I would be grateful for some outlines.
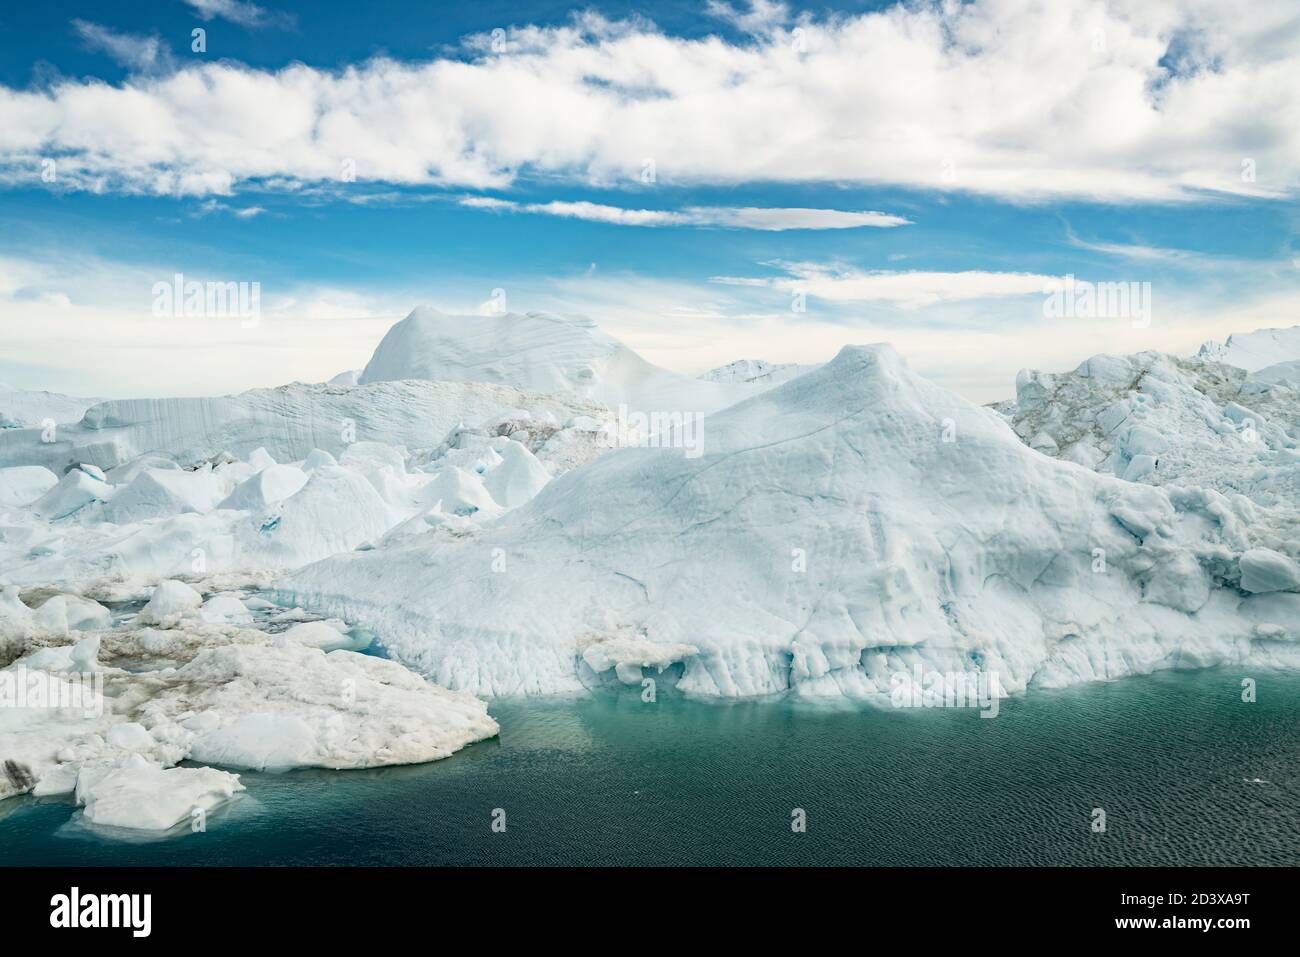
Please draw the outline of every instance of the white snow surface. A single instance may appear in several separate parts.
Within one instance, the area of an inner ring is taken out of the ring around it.
[[[617,443],[617,437],[606,420],[577,414],[562,422],[542,410],[498,408],[479,426],[455,425],[438,445],[415,452],[371,440],[347,443],[336,457],[318,448],[298,463],[280,464],[260,445],[243,462],[223,453],[195,468],[122,465],[97,479],[90,464],[72,469],[60,480],[42,466],[21,466],[0,470],[0,535],[0,584],[79,586],[116,580],[145,585],[169,578],[220,573],[256,573],[285,570],[377,541],[399,525],[408,538],[451,520],[479,523],[524,503],[556,474],[581,465]]]
[[[603,403],[614,411],[622,404],[632,411],[692,412],[706,414],[733,404],[754,391],[734,383],[700,381],[653,365],[618,340],[603,332],[591,319],[537,312],[490,315],[449,315],[427,307],[418,307],[388,331],[358,381],[362,384],[409,379],[496,383],[538,393],[573,394]]]
[[[1233,333],[1224,342],[1208,341],[1202,345],[1197,354],[1199,358],[1225,363],[1253,372],[1278,363],[1300,360],[1300,325],[1287,328],[1263,329],[1248,333]]]
[[[1300,517],[1293,508],[1269,506],[1209,488],[1157,487],[1122,480],[1027,448],[1001,417],[916,376],[890,346],[847,347],[829,364],[708,418],[702,457],[688,459],[679,448],[621,448],[552,481],[529,503],[475,529],[436,529],[419,538],[332,557],[286,576],[280,598],[372,628],[396,656],[443,685],[486,695],[544,694],[578,689],[594,680],[584,649],[620,637],[655,643],[683,662],[679,690],[701,697],[734,697],[786,693],[869,698],[889,693],[891,676],[916,664],[942,671],[995,671],[1007,691],[1226,662],[1300,667],[1300,595],[1287,587],[1282,563],[1241,564],[1247,553],[1261,548],[1294,562],[1300,543]],[[1262,574],[1281,589],[1255,595],[1242,588],[1242,574]]]
[[[740,359],[702,374],[697,378],[707,381],[727,383],[740,383],[763,389],[774,387],[818,367],[814,364],[774,363],[760,359]]]
[[[101,400],[94,398],[85,398],[44,391],[30,391],[22,390],[0,383],[0,429],[31,428],[43,430],[51,423],[57,425],[78,421],[88,408]]]
[[[69,465],[85,462],[109,469],[147,455],[164,457],[185,466],[201,465],[224,452],[243,459],[261,447],[278,462],[295,462],[319,448],[337,457],[351,441],[373,441],[410,448],[427,448],[437,445],[459,424],[478,424],[505,409],[527,409],[535,418],[559,425],[578,415],[604,417],[603,410],[573,394],[539,396],[501,385],[457,381],[383,382],[360,386],[293,384],[270,389],[257,389],[228,397],[112,400],[92,406],[78,423],[58,427],[54,442],[44,441],[40,428],[0,430],[0,465],[42,465],[61,475]]]
[[[1300,358],[1276,363],[1250,373],[1250,379],[1259,383],[1285,385],[1296,391],[1300,392]]]

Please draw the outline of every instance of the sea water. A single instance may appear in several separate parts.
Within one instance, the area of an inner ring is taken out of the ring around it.
[[[501,725],[501,735],[432,764],[367,771],[243,773],[248,791],[208,817],[206,831],[193,834],[188,824],[162,837],[111,833],[87,824],[70,800],[23,797],[0,802],[0,864],[661,865],[951,865],[1300,864],[1300,676],[1211,671],[1160,674],[1056,691],[1040,690],[1003,702],[996,719],[981,719],[977,709],[883,710],[770,701],[717,704],[666,696],[647,704],[636,687],[578,698],[494,701],[490,709]],[[1256,679],[1255,701],[1243,700],[1242,677]]]

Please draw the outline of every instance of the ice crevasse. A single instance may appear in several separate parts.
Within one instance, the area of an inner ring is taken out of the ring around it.
[[[551,482],[531,502],[468,534],[425,536],[366,551],[336,555],[290,574],[279,585],[285,599],[374,628],[396,656],[443,686],[491,696],[551,693],[588,686],[603,667],[628,680],[639,667],[682,663],[678,690],[697,696],[732,697],[786,693],[863,698],[889,694],[891,676],[918,666],[947,672],[994,671],[1008,692],[1183,667],[1239,662],[1300,667],[1300,584],[1288,578],[1300,539],[1300,513],[1203,488],[1133,484],[1027,448],[999,416],[917,376],[890,346],[848,346],[829,364],[706,418],[701,456],[691,459],[675,448],[621,448]]]

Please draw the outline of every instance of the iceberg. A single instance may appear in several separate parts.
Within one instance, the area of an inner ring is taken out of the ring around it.
[[[711,413],[752,394],[753,389],[731,382],[697,380],[656,366],[601,330],[592,319],[538,312],[489,315],[449,315],[427,307],[418,307],[388,331],[358,380],[361,385],[396,380],[424,380],[495,383],[537,393],[578,395],[615,409],[621,404],[638,411],[665,410]]]
[[[1153,488],[1048,457],[1026,446],[1000,417],[916,376],[890,346],[847,347],[828,365],[708,417],[703,456],[691,460],[678,448],[624,448],[553,480],[527,504],[467,533],[428,536],[328,558],[290,574],[279,583],[282,598],[374,629],[394,655],[443,686],[490,696],[555,693],[584,687],[583,649],[627,634],[674,650],[683,660],[679,691],[707,698],[786,694],[869,698],[888,693],[891,675],[919,664],[945,672],[995,672],[1008,692],[1180,667],[1252,660],[1300,665],[1300,621],[1290,592],[1250,596],[1241,587],[1243,555],[1256,547],[1289,553],[1300,539],[1300,514],[1202,488]]]

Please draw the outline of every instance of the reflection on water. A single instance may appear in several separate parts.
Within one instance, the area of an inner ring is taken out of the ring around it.
[[[766,702],[705,704],[662,695],[656,704],[641,702],[639,687],[568,699],[493,703],[502,735],[434,764],[364,771],[244,773],[247,794],[209,817],[207,832],[119,842],[83,822],[69,802],[22,798],[0,803],[0,863],[121,864],[651,864],[1298,864],[1300,853],[1300,677],[1259,675],[1258,702],[1242,703],[1239,674],[1214,671],[1153,676],[1035,694],[1004,702],[996,720],[979,719],[977,710],[883,710]],[[807,811],[807,833],[794,833],[789,825],[795,807]],[[1106,810],[1106,833],[1091,831],[1093,808]],[[505,810],[506,833],[492,832],[492,814]]]

